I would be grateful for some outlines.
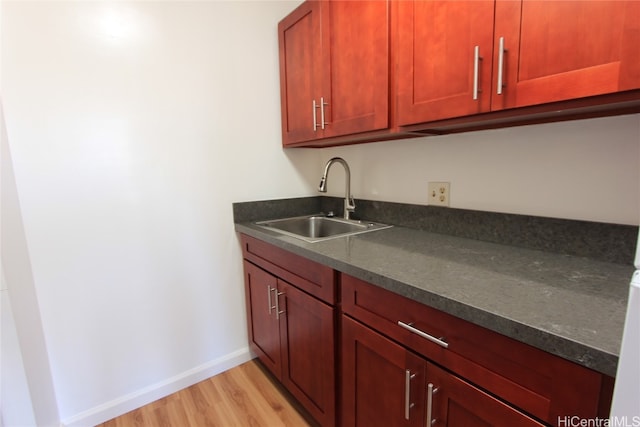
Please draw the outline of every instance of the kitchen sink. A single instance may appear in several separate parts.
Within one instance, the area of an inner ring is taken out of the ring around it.
[[[318,214],[319,215],[311,215],[280,219],[256,222],[256,225],[310,242],[315,242],[334,238],[359,234],[392,227],[391,225],[358,220],[349,220],[341,218],[329,217]]]

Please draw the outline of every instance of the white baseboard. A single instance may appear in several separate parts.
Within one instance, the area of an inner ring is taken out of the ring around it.
[[[164,397],[239,365],[253,359],[252,355],[247,347],[189,370],[173,377],[129,394],[105,403],[70,417],[61,421],[61,427],[89,427],[102,423]]]

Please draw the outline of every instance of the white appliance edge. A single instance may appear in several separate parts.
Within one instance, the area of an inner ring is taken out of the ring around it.
[[[636,270],[631,279],[628,304],[615,384],[609,425],[623,427],[640,426],[640,234],[638,240],[638,245],[636,250],[635,265]]]

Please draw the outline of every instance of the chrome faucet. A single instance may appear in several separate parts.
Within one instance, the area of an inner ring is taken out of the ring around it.
[[[355,204],[350,189],[350,170],[346,161],[339,157],[334,157],[329,160],[325,166],[318,190],[319,192],[326,193],[327,189],[327,178],[330,167],[336,162],[342,164],[345,170],[345,188],[344,211],[344,219],[350,219],[350,213],[355,211]]]

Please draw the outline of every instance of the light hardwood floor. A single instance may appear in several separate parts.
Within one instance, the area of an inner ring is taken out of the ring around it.
[[[280,426],[295,427],[309,427],[313,425],[299,411],[297,405],[280,386],[275,383],[260,364],[254,360],[241,365],[138,409],[99,425],[98,427],[169,426],[180,426],[263,427],[276,427]]]

